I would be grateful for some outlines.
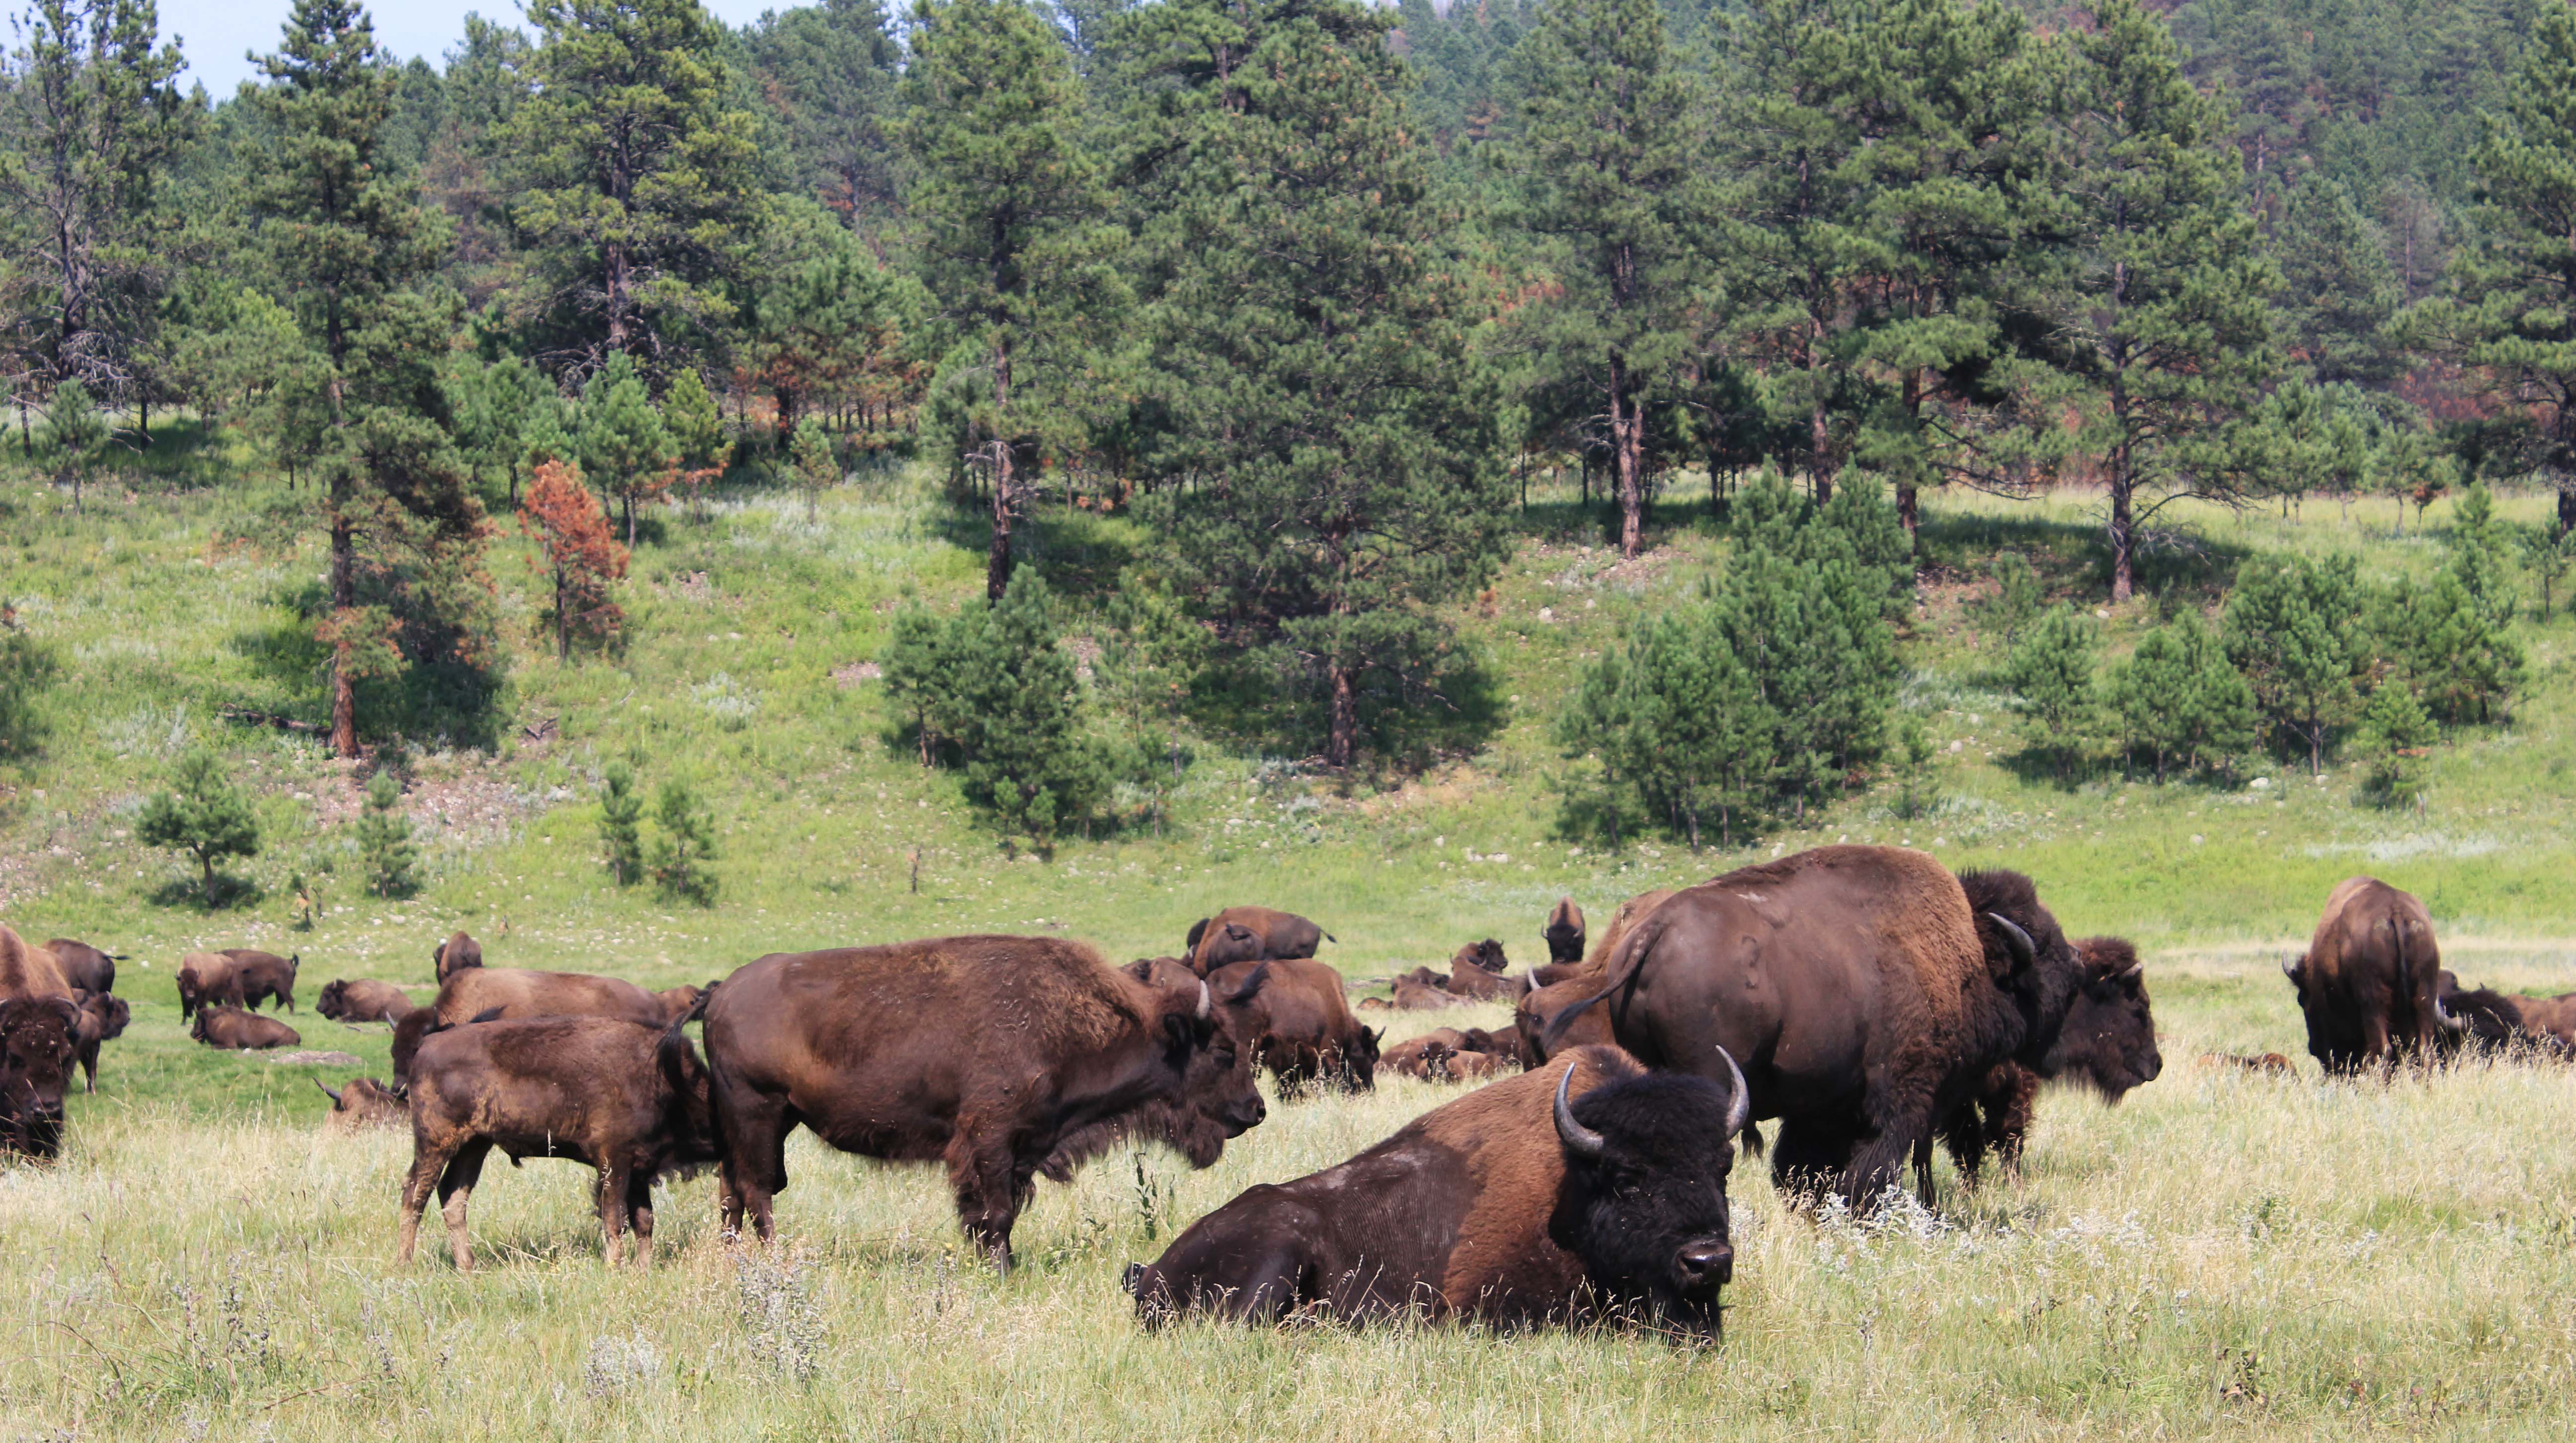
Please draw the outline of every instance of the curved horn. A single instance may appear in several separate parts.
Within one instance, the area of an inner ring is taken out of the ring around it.
[[[2284,976],[2295,983],[2298,978],[2298,971],[2301,959],[2285,954],[2282,960],[2281,969]]]
[[[2446,1009],[2440,996],[2436,995],[2433,1001],[2437,1018],[2443,1027],[2452,1032],[2458,1032],[2467,1028],[2468,1024],[2464,1019],[2454,1018]]]
[[[1984,914],[2005,933],[2018,965],[2022,967],[2030,967],[2036,963],[2036,946],[2029,933],[2007,917],[1991,911]]]
[[[321,1082],[318,1078],[314,1078],[315,1085],[333,1102],[335,1107],[342,1104],[342,1094],[334,1091]]]
[[[1572,1114],[1569,1099],[1570,1082],[1575,1065],[1571,1062],[1561,1075],[1554,1099],[1554,1123],[1561,1141],[1568,1150],[1587,1159],[1598,1159],[1607,1149],[1607,1139],[1600,1133],[1581,1124]]]
[[[1728,1051],[1721,1045],[1717,1050],[1728,1067],[1732,1088],[1726,1121],[1726,1136],[1731,1139],[1740,1134],[1749,1120],[1749,1088],[1739,1066]]]
[[[1197,1020],[1207,1020],[1212,1014],[1212,995],[1206,982],[1202,979],[1199,985],[1199,998],[1195,1014]]]
[[[2143,959],[2139,959],[2118,975],[2121,979],[2142,976],[2143,971]]]

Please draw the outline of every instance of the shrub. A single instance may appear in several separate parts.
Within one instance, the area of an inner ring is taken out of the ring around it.
[[[2055,757],[2059,776],[2064,777],[2077,748],[2077,738],[2095,703],[2098,639],[2094,625],[2062,602],[2041,615],[2037,623],[2025,631],[2008,656],[2004,678],[2016,697],[2016,706],[2029,722],[2034,747]]]
[[[210,908],[220,905],[217,864],[231,857],[252,857],[262,849],[259,828],[248,797],[231,782],[220,759],[209,750],[189,752],[174,768],[170,789],[149,798],[139,815],[136,836],[145,845],[189,852],[201,868],[203,901]]]
[[[2374,657],[2365,632],[2353,623],[2363,610],[2357,558],[2344,554],[2319,561],[2292,554],[2249,560],[2227,602],[2222,629],[2228,655],[2252,688],[2258,711],[2277,734],[2293,740],[2308,753],[2312,773],[2321,772],[2331,731],[2350,720],[2359,702],[2355,681],[2367,672]]]
[[[633,885],[645,875],[641,832],[643,799],[636,787],[632,768],[622,761],[610,761],[604,770],[601,797],[600,833],[604,864],[619,887]]]
[[[2361,794],[2364,800],[2378,806],[2419,805],[2425,784],[2430,750],[2437,738],[2436,726],[2410,688],[2393,680],[2378,687],[2362,714],[2357,742],[2368,763]]]
[[[401,788],[390,771],[379,770],[368,784],[356,831],[362,873],[371,892],[382,897],[407,896],[418,888],[418,851],[411,822],[401,807]]]
[[[720,881],[705,865],[719,856],[712,817],[685,782],[673,778],[662,785],[656,797],[655,817],[659,830],[654,842],[650,870],[660,894],[667,900],[687,900],[701,907],[713,907]]]
[[[2165,780],[2169,766],[2215,768],[2253,743],[2256,705],[2250,686],[2228,661],[2218,641],[2195,612],[2185,611],[2173,622],[2148,632],[2130,659],[2111,672],[2107,696],[2125,748],[2132,756],[2143,750],[2154,758],[2157,781]]]

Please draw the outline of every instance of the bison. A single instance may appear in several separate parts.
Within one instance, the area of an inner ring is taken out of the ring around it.
[[[1354,1321],[1383,1317],[1480,1320],[1509,1327],[1627,1316],[1715,1335],[1733,1259],[1725,1187],[1747,1106],[1745,1089],[1678,1073],[1651,1073],[1613,1048],[1584,1048],[1537,1072],[1506,1079],[1435,1109],[1344,1164],[1284,1184],[1255,1186],[1189,1227],[1154,1263],[1130,1265],[1123,1280],[1148,1325],[1197,1311],[1255,1323],[1307,1315]]]
[[[335,979],[323,988],[317,1000],[317,1011],[327,1019],[347,1023],[391,1021],[412,1010],[413,1005],[407,992],[398,984],[372,979]]]
[[[1514,1000],[1529,987],[1527,978],[1509,978],[1503,975],[1510,966],[1501,943],[1490,938],[1461,948],[1451,961],[1449,976],[1445,980],[1446,990],[1456,995],[1477,1000]]]
[[[243,1000],[232,958],[221,952],[193,951],[183,954],[175,975],[182,1020],[187,1020],[201,1008],[212,1005],[240,1006]]]
[[[2571,1050],[2576,1050],[2576,992],[2548,998],[2525,997],[2516,999],[2517,1007],[2525,1027],[2537,1034],[2545,1034]]]
[[[222,949],[221,955],[231,960],[233,978],[240,1000],[233,1004],[247,1009],[256,1008],[263,1000],[275,999],[287,1012],[296,1010],[293,988],[300,965],[300,956],[285,957],[255,949]]]
[[[1542,936],[1551,964],[1566,965],[1580,962],[1584,956],[1585,922],[1583,913],[1570,897],[1564,897],[1552,908],[1543,927]]]
[[[1250,1047],[1221,1022],[1209,984],[1159,988],[1104,963],[1090,947],[1063,939],[987,935],[765,956],[736,971],[716,988],[706,1010],[705,1038],[720,1145],[724,1226],[737,1231],[747,1215],[761,1239],[773,1236],[773,1196],[786,1187],[784,1139],[800,1123],[840,1150],[891,1160],[945,1162],[965,1232],[1006,1272],[1012,1228],[1037,1176],[1069,1138],[1106,1136],[1105,1126],[1156,1115],[1172,1125],[1203,1117],[1217,1125],[1178,1132],[1193,1165],[1213,1164],[1224,1143],[1264,1117]]]
[[[547,1016],[604,1016],[655,1027],[665,1025],[673,1015],[666,999],[622,979],[586,974],[478,967],[451,973],[432,1005],[440,1021],[453,1026],[492,1012],[515,1020]]]
[[[2534,1014],[2544,1014],[2551,1008],[2550,1000],[2515,997],[2485,989],[2464,989],[2451,971],[2443,969],[2437,975],[2435,1007],[2439,1023],[2456,1038],[2496,1050],[2526,1049],[2562,1058],[2572,1055],[2568,1043],[2546,1027],[2534,1023]]]
[[[1315,956],[1320,940],[1334,940],[1315,923],[1303,917],[1265,907],[1231,907],[1193,925],[1186,936],[1185,953],[1191,967],[1203,976],[1235,962],[1307,958]]]
[[[369,1127],[393,1128],[409,1126],[409,1104],[404,1093],[391,1086],[366,1078],[354,1079],[336,1092],[316,1078],[315,1084],[333,1104],[324,1117],[325,1130],[336,1133],[353,1133]]]
[[[711,981],[706,988],[685,984],[662,990],[653,994],[662,1007],[666,1018],[673,1020],[692,1015],[715,984]]]
[[[516,1164],[526,1157],[560,1157],[591,1165],[598,1173],[595,1195],[608,1266],[619,1263],[623,1229],[633,1227],[640,1262],[650,1266],[653,1224],[651,1190],[656,1177],[712,1163],[717,1157],[707,1072],[678,1024],[646,1026],[608,1017],[560,1016],[454,1026],[422,1041],[407,1094],[416,1152],[402,1192],[398,1260],[409,1264],[428,1195],[437,1189],[456,1268],[471,1269],[466,1220],[468,1199],[489,1152],[497,1147]]]
[[[1400,1010],[1439,1010],[1468,1004],[1471,999],[1459,995],[1436,983],[1426,983],[1411,977],[1395,979],[1391,1000],[1394,1007]]]
[[[282,1022],[240,1008],[208,1005],[199,1008],[189,1034],[192,1039],[206,1046],[224,1050],[253,1050],[300,1045],[300,1034]]]
[[[1283,1099],[1297,1098],[1318,1082],[1355,1093],[1372,1090],[1383,1032],[1358,1024],[1349,1006],[1342,975],[1331,966],[1309,958],[1233,964],[1210,974],[1207,981],[1221,998],[1252,988],[1256,974],[1266,980],[1257,989],[1259,1061],[1274,1075]]]
[[[1598,989],[1600,973],[1588,971],[1535,988],[1516,1002],[1514,1019],[1519,1055],[1526,1066],[1537,1066],[1558,1050],[1576,1046],[1614,1044],[1608,1010],[1590,1009],[1577,1014],[1569,1021],[1551,1049],[1542,1038],[1550,1021]]]
[[[1478,1028],[1440,1028],[1399,1043],[1383,1052],[1379,1066],[1420,1080],[1442,1082],[1489,1078],[1522,1069],[1517,1040]]]
[[[2080,989],[2071,1000],[2055,1042],[2035,1066],[2011,1060],[1996,1064],[1971,1097],[1954,1109],[1941,1128],[1941,1140],[1963,1178],[1974,1183],[1986,1153],[1994,1152],[2006,1168],[2017,1167],[2033,1117],[2040,1083],[2063,1079],[2083,1083],[2115,1106],[2130,1090],[2160,1075],[2162,1065],[2141,963],[2133,945],[2123,939],[2097,936],[2073,944],[2084,966]],[[1930,1141],[1926,1138],[1916,1152],[1918,1190],[1930,1190]]]
[[[132,1018],[130,1004],[124,999],[107,992],[88,992],[79,999],[80,1020],[78,1025],[77,1058],[84,1075],[83,1093],[94,1093],[101,1045],[123,1035]]]
[[[2283,967],[2297,994],[2307,1026],[2310,1053],[2332,1074],[2347,1074],[2403,1058],[2433,1058],[2453,1045],[2453,1036],[2435,1013],[2440,958],[2429,914],[2417,898],[2370,877],[2353,877],[2335,887],[2306,952]]]
[[[1648,1065],[1709,1074],[1720,1051],[1743,1058],[1754,1117],[1782,1119],[1772,1170],[1783,1191],[1810,1196],[1830,1186],[1854,1209],[1866,1207],[1893,1182],[1913,1149],[2005,1059],[2037,1064],[2053,1046],[2083,965],[2026,878],[2008,871],[1955,877],[1927,854],[1893,846],[1825,846],[1738,871],[1677,893],[1640,919],[1608,958],[1594,990],[1550,1021],[1540,1043],[1552,1055],[1568,1024],[1606,1000],[1616,1042]]]
[[[19,995],[0,997],[0,1149],[46,1159],[59,1155],[65,1120],[65,1097],[78,1048],[81,1014],[69,998],[62,995]]]
[[[117,963],[129,959],[123,954],[110,954],[90,944],[72,939],[54,938],[44,943],[44,949],[54,954],[69,986],[78,991],[97,993],[113,992]]]
[[[455,972],[483,966],[482,952],[478,942],[460,929],[433,950],[434,980],[444,985]]]

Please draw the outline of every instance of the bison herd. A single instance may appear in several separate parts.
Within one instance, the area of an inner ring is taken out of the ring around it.
[[[628,1231],[649,1263],[656,1178],[714,1168],[724,1229],[772,1237],[790,1133],[801,1125],[841,1152],[943,1167],[965,1235],[1000,1269],[1033,1189],[1121,1142],[1164,1144],[1204,1168],[1267,1115],[1257,1075],[1268,1071],[1280,1099],[1373,1088],[1378,1072],[1481,1085],[1334,1168],[1242,1192],[1125,1276],[1141,1318],[1456,1317],[1510,1325],[1615,1318],[1714,1334],[1733,1264],[1725,1189],[1740,1139],[1794,1203],[1874,1207],[1911,1164],[1916,1194],[1929,1206],[1936,1146],[1972,1184],[1988,1156],[2015,1164],[2043,1082],[2068,1082],[2115,1101],[2162,1070],[2140,957],[2120,938],[2069,938],[2028,877],[2005,871],[1953,873],[1922,852],[1832,845],[1622,903],[1596,940],[1569,898],[1544,919],[1548,964],[1514,976],[1497,941],[1462,947],[1445,976],[1421,967],[1354,1009],[1313,921],[1264,908],[1231,908],[1191,928],[1181,954],[1115,966],[1078,941],[991,934],[763,956],[710,985],[653,992],[612,977],[485,967],[481,946],[459,932],[432,952],[437,996],[424,1006],[389,981],[334,979],[316,1001],[327,1019],[392,1026],[394,1079],[323,1088],[330,1130],[409,1126],[415,1157],[401,1189],[399,1255],[407,1261],[434,1191],[458,1268],[470,1267],[465,1207],[488,1154],[565,1157],[595,1169],[598,1216],[612,1265]],[[2576,995],[2544,1000],[2466,989],[2443,968],[2426,909],[2408,894],[2363,877],[2336,887],[2306,953],[2286,964],[2317,1060],[2332,1074],[2438,1061],[2472,1045],[2576,1056]],[[112,954],[65,938],[34,948],[0,925],[0,1149],[48,1158],[59,1152],[69,1078],[127,1025]],[[183,956],[177,990],[194,1039],[224,1048],[292,1046],[297,1034],[258,1006],[293,1010],[299,958],[234,948]],[[1478,1000],[1512,1005],[1510,1030],[1442,1027],[1391,1046],[1359,1017],[1367,1008],[1439,1008]],[[2278,1054],[2223,1061],[2287,1072]]]

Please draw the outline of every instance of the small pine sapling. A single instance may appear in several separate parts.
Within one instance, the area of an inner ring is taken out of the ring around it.
[[[645,870],[641,831],[644,803],[631,767],[622,760],[612,760],[604,770],[600,800],[601,810],[600,829],[604,864],[618,886],[629,886],[642,879]]]
[[[200,750],[186,755],[174,770],[169,789],[148,799],[138,819],[136,836],[145,845],[189,852],[201,868],[202,899],[210,909],[220,905],[217,864],[231,857],[252,857],[262,849],[258,825],[248,797],[230,781],[220,760],[210,751]]]
[[[408,896],[418,888],[417,869],[419,854],[411,821],[401,808],[401,788],[389,771],[378,771],[368,784],[356,831],[361,867],[370,891],[380,897]]]
[[[2408,686],[2393,680],[2382,684],[2372,695],[2363,712],[2356,740],[2368,766],[2361,789],[2361,799],[2374,806],[2395,807],[2412,803],[2420,808],[2431,750],[2438,737],[2434,721]]]
[[[718,857],[712,818],[685,782],[673,778],[662,785],[656,797],[655,818],[660,831],[653,844],[650,872],[662,897],[672,900],[688,900],[701,907],[713,907],[718,889],[718,879],[705,865]]]

